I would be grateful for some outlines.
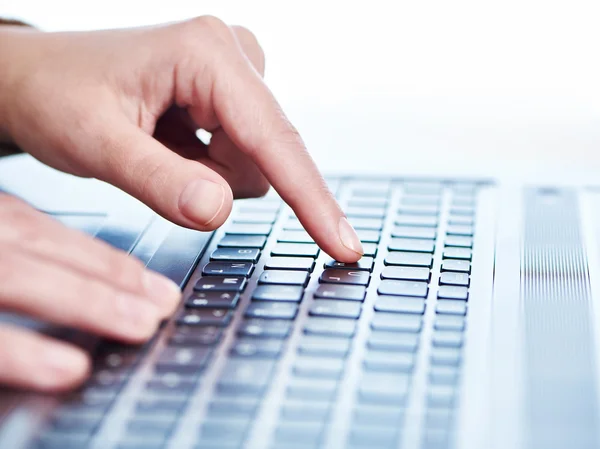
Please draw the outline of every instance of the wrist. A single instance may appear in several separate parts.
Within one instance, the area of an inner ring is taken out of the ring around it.
[[[27,38],[35,30],[27,27],[11,25],[2,25],[0,28],[0,47],[4,50],[0,59],[0,143],[12,142],[11,135],[11,127],[10,120],[11,110],[16,103],[18,94],[18,85],[23,73],[23,68],[26,57],[26,53],[24,50],[24,42]]]

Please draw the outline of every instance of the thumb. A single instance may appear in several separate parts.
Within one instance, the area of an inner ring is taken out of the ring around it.
[[[233,195],[230,187],[222,177],[211,169],[198,162],[181,157],[132,124],[122,124],[104,133],[103,146],[96,154],[102,159],[89,168],[96,177],[118,187],[138,199],[169,220],[180,225],[200,230],[212,230],[222,225],[232,211]]]

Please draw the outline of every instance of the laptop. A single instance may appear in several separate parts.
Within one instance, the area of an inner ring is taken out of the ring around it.
[[[0,159],[0,189],[21,198],[66,224],[127,252],[180,285],[184,296],[178,309],[146,345],[131,346],[4,313],[1,319],[29,326],[87,348],[93,355],[94,373],[82,388],[56,397],[2,389],[0,396],[0,449],[484,449],[591,449],[600,447],[598,401],[598,307],[593,307],[600,285],[597,248],[600,238],[598,189],[583,185],[531,185],[488,179],[444,177],[419,178],[397,174],[369,177],[358,174],[326,178],[362,241],[366,255],[356,264],[339,263],[317,248],[287,205],[272,191],[263,198],[236,201],[230,219],[212,234],[181,228],[161,218],[140,203],[107,184],[58,173],[25,155]]]

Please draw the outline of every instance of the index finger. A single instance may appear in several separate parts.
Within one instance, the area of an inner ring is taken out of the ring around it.
[[[299,134],[286,117],[270,90],[239,49],[233,48],[230,58],[220,59],[221,64],[214,67],[212,99],[215,113],[222,127],[237,147],[252,157],[271,184],[295,212],[303,226],[321,248],[336,260],[344,262],[355,262],[362,256],[363,250],[360,240],[331,193],[308,152]]]

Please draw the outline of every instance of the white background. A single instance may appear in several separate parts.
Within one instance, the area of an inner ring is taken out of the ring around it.
[[[208,1],[175,0],[153,1],[121,0],[0,0],[0,15],[20,17],[47,30],[81,30],[146,25],[207,14],[217,15],[231,24],[242,24],[254,31],[267,54],[267,80],[306,140],[315,158],[327,170],[348,170],[360,167],[374,172],[384,166],[387,171],[436,171],[452,165],[466,172],[488,173],[561,167],[571,172],[600,169],[600,4],[596,1],[509,0],[505,1],[344,1],[230,0]]]

